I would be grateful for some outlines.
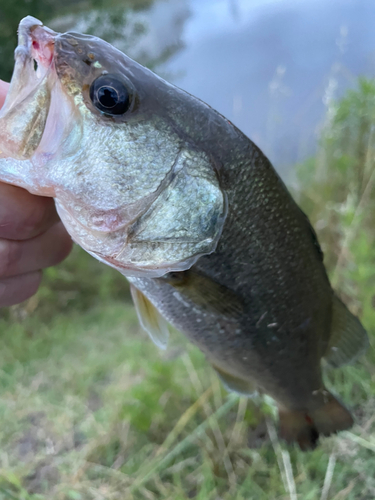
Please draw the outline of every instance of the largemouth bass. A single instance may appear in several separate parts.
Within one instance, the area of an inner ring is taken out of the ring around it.
[[[324,387],[321,368],[322,357],[334,367],[349,362],[362,352],[367,343],[366,331],[331,289],[323,263],[323,256],[313,229],[262,152],[228,120],[199,100],[163,80],[101,39],[76,33],[56,34],[35,18],[27,17],[21,21],[13,75],[9,92],[0,115],[0,180],[25,188],[34,194],[54,197],[60,217],[75,241],[97,259],[117,269],[128,279],[141,323],[159,347],[165,347],[168,336],[167,321],[179,329],[202,350],[228,389],[247,395],[256,390],[274,397],[279,408],[281,436],[289,442],[297,441],[302,449],[314,447],[320,434],[327,435],[352,426],[352,414]]]

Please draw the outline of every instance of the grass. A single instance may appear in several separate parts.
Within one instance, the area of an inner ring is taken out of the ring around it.
[[[155,499],[238,500],[258,499],[323,500],[365,500],[375,498],[375,354],[373,348],[355,365],[326,372],[326,382],[353,410],[357,423],[350,431],[322,440],[318,449],[305,454],[278,441],[273,407],[268,399],[255,401],[226,394],[204,357],[177,332],[173,332],[168,350],[160,352],[139,328],[125,280],[117,273],[96,262],[77,248],[69,259],[59,267],[47,271],[44,283],[37,296],[22,305],[1,312],[0,325],[2,344],[0,363],[0,499],[37,500]],[[353,311],[360,315],[374,344],[375,265],[374,246],[373,140],[375,87],[363,79],[334,109],[323,135],[319,155],[298,168],[297,198],[316,226],[325,253],[327,264],[334,284]]]

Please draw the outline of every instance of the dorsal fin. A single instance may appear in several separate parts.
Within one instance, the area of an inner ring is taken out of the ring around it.
[[[324,357],[329,364],[333,367],[338,367],[344,364],[352,362],[364,352],[368,346],[368,336],[359,319],[350,312],[342,301],[334,294],[333,301],[331,328],[329,343]]]
[[[168,323],[159,312],[156,308],[142,292],[137,289],[134,285],[130,284],[130,289],[139,321],[143,329],[147,332],[154,343],[161,349],[165,350],[167,346],[169,337]]]

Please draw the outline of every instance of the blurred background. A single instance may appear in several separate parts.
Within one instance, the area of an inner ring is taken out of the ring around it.
[[[47,271],[39,293],[24,304],[0,312],[1,349],[0,364],[0,499],[213,499],[375,499],[375,417],[375,358],[373,350],[353,366],[326,372],[327,385],[352,408],[358,422],[352,431],[324,440],[316,451],[306,454],[277,442],[271,402],[227,396],[201,354],[174,331],[167,352],[160,352],[138,327],[126,280],[76,247],[66,262]],[[314,224],[325,254],[325,262],[334,286],[353,312],[360,316],[373,342],[375,293],[374,223],[375,99],[375,2],[369,0],[100,0],[0,0],[0,79],[9,80],[12,70],[17,26],[22,16],[33,15],[57,31],[80,31],[102,37],[158,74],[213,106],[247,134],[268,156]]]

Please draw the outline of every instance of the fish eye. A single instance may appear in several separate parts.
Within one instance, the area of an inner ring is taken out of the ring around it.
[[[94,106],[100,111],[109,115],[120,115],[125,113],[129,108],[131,103],[130,94],[124,83],[115,75],[106,74],[98,77],[90,86],[90,98]]]

